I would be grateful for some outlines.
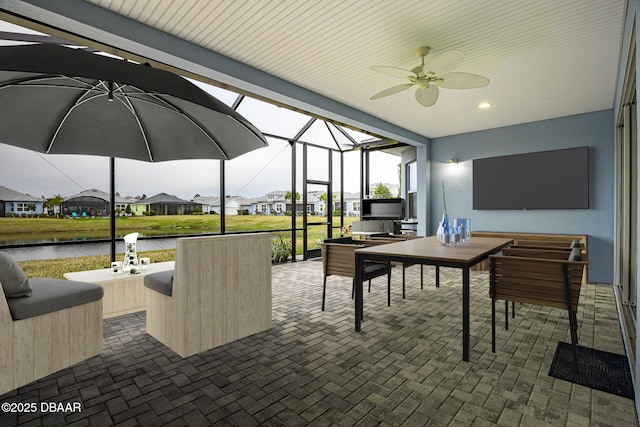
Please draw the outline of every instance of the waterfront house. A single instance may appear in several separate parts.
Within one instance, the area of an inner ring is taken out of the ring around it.
[[[34,214],[41,214],[43,211],[43,200],[36,197],[13,190],[4,186],[0,186],[0,217],[11,215],[18,215],[18,216]]]
[[[200,204],[181,199],[174,195],[170,195],[166,193],[160,193],[153,196],[138,201],[133,205],[138,205],[137,211],[140,210],[139,206],[144,206],[144,211],[156,215],[183,215],[195,213],[197,207],[201,206]]]
[[[109,193],[93,188],[92,188],[64,198],[61,209],[64,216],[83,217],[109,216],[110,197]],[[127,211],[127,206],[131,204],[131,200],[115,195],[115,209],[123,214]]]
[[[355,217],[360,216],[360,193],[344,192],[343,197],[343,208],[345,215],[351,217]],[[333,211],[340,211],[340,193],[334,193],[335,195],[333,201]]]
[[[221,211],[220,197],[206,196],[193,198],[192,202],[201,205],[202,213],[207,214],[219,214]],[[245,198],[237,197],[225,197],[225,215],[238,215],[238,210],[241,209],[241,201]]]

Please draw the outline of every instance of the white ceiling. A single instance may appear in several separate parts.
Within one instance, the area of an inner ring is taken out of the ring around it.
[[[419,134],[431,138],[613,108],[626,0],[321,0],[248,0],[244,1],[170,0],[87,0],[94,4],[171,34]],[[492,81],[486,88],[466,90],[441,89],[439,102],[429,109],[421,106],[414,100],[414,91],[410,90],[375,101],[368,100],[374,93],[404,81],[372,72],[370,65],[386,65],[410,69],[420,63],[414,51],[422,45],[430,46],[432,56],[453,49],[462,50],[467,56],[456,70],[484,75]],[[488,110],[477,109],[479,102],[489,102],[493,106]]]

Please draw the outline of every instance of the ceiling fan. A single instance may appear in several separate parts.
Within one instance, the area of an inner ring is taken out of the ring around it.
[[[453,50],[442,53],[425,62],[425,58],[430,51],[430,47],[421,47],[416,50],[416,55],[421,58],[421,65],[415,67],[410,70],[386,66],[372,66],[371,70],[390,76],[408,79],[410,82],[388,88],[371,96],[369,100],[374,100],[398,93],[414,86],[417,87],[415,97],[418,103],[425,107],[433,106],[437,102],[439,95],[439,87],[449,89],[467,89],[484,87],[489,84],[489,79],[476,74],[461,72],[451,72],[461,64],[464,58],[464,52],[457,50]]]

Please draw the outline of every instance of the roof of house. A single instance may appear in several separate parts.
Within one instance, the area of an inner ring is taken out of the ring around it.
[[[76,198],[85,197],[92,197],[100,199],[106,202],[110,202],[110,194],[106,192],[94,188],[90,189],[84,190],[78,193],[64,198],[65,202]],[[115,195],[115,203],[131,203],[133,200],[125,198]]]
[[[4,186],[0,186],[0,200],[8,202],[42,202],[43,200],[39,198],[10,189]]]
[[[193,199],[193,203],[205,204],[213,206],[220,206],[220,197],[210,196],[203,196]],[[240,206],[241,200],[231,197],[225,197],[225,205],[230,206]]]
[[[135,204],[189,204],[193,202],[181,199],[174,195],[170,195],[166,193],[160,193],[155,195],[139,201]]]

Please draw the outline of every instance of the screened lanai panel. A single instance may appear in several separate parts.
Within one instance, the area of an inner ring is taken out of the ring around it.
[[[302,141],[321,146],[334,149],[338,149],[339,148],[332,134],[329,130],[326,123],[321,120],[317,120],[301,135],[300,141]]]
[[[380,151],[372,151],[369,155],[370,166],[369,170],[370,194],[375,194],[375,189],[381,185],[386,187],[378,189],[380,197],[400,197],[400,182],[401,178],[399,166],[401,162],[400,156]]]
[[[330,153],[331,151],[327,149],[311,146],[307,146],[307,180],[328,181],[330,176],[329,173]]]
[[[109,237],[108,220],[102,216],[106,213],[103,209],[91,209],[69,210],[69,216],[74,212],[81,217],[83,211],[90,219],[73,221],[64,219],[64,206],[57,205],[58,195],[62,199],[68,199],[81,193],[86,190],[96,189],[106,195],[109,190],[109,159],[102,157],[78,155],[47,155],[0,143],[0,185],[12,191],[29,195],[37,199],[42,199],[42,204],[38,202],[39,207],[46,208],[53,218],[60,218],[59,221],[49,221],[47,226],[35,224],[38,220],[26,218],[15,224],[16,228],[6,223],[0,228],[0,244],[49,243],[54,242],[95,240]],[[24,214],[15,203],[14,209],[9,208],[5,213],[13,211],[20,215]],[[31,213],[31,209],[27,207],[25,214]]]
[[[365,141],[370,140],[375,137],[371,135],[351,129],[346,127],[342,127],[343,130],[352,138],[357,142],[355,143],[361,143]]]
[[[186,79],[188,80],[197,86],[201,88],[222,102],[229,106],[232,106],[238,97],[239,95],[234,92],[196,80],[190,79]]]
[[[227,205],[226,232],[239,231],[280,230],[291,228],[291,218],[287,214],[287,193],[290,193],[291,183],[291,146],[285,141],[279,139],[267,137],[269,146],[245,154],[229,161],[225,161],[225,189]],[[237,213],[229,214],[230,205],[237,206]]]
[[[340,150],[343,151],[354,149],[355,143],[350,137],[350,136],[343,127],[336,125],[332,123],[328,123],[327,126],[330,132],[334,138]],[[347,133],[347,135],[344,134]]]
[[[360,189],[360,173],[361,169],[360,160],[360,153],[359,149],[354,151],[348,151],[343,153],[344,171],[344,192],[359,193]]]
[[[219,218],[213,215],[219,213],[220,173],[220,162],[216,160],[183,160],[153,163],[124,159],[115,159],[115,189],[125,210],[116,220],[116,234],[119,238],[131,232],[138,232],[143,236],[153,236],[181,234],[203,234],[220,232]],[[161,225],[136,220],[131,217],[158,217],[165,216]]]
[[[263,133],[289,138],[293,138],[309,120],[311,118],[303,114],[249,97],[245,97],[236,110],[254,125]]]
[[[332,154],[332,164],[333,164],[331,180],[332,180],[333,192],[336,193],[340,191],[342,179],[341,181],[341,153],[335,150]]]

